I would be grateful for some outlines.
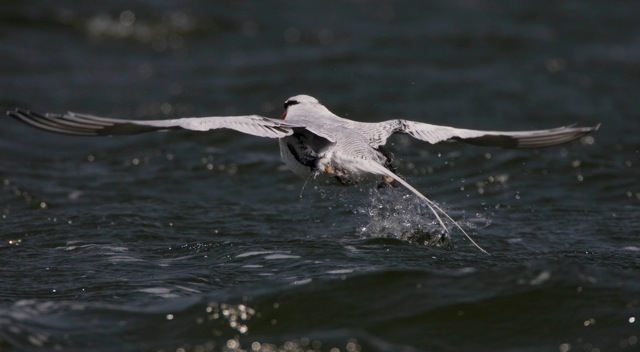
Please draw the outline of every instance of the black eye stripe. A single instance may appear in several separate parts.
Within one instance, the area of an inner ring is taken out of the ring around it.
[[[287,109],[289,106],[299,104],[299,102],[295,100],[288,100],[286,101],[285,101],[284,105],[284,109]]]

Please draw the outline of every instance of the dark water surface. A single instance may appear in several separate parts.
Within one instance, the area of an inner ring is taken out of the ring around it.
[[[410,183],[450,211],[492,255],[482,254],[456,231],[442,241],[428,237],[437,227],[422,204],[402,190],[376,190],[369,183],[350,188],[307,185],[282,166],[276,142],[226,131],[211,133],[170,132],[117,138],[76,138],[37,131],[8,118],[0,118],[0,350],[215,351],[638,351],[640,330],[640,3],[629,1],[472,1],[290,1],[126,1],[96,2],[5,1],[0,9],[0,109],[20,107],[55,112],[70,110],[107,116],[145,119],[255,113],[278,118],[284,99],[302,93],[314,95],[337,114],[367,122],[399,117],[459,127],[516,130],[602,122],[602,128],[592,136],[562,147],[530,151],[488,149],[455,143],[432,146],[405,138],[391,138],[399,171]]]

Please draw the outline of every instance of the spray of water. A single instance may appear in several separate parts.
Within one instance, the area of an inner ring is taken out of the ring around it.
[[[353,192],[354,187],[338,187],[326,185],[315,185],[314,190],[319,193],[321,198],[330,198],[341,203],[340,207],[345,207],[358,217],[358,224],[355,235],[361,238],[387,238],[400,240],[418,245],[448,249],[453,249],[454,245],[450,235],[450,230],[457,226],[452,221],[444,218],[438,220],[434,215],[432,209],[418,197],[401,187],[376,187],[363,183],[357,187],[361,192]],[[490,225],[491,219],[480,213],[467,217],[464,211],[446,210],[451,215],[456,219],[457,225],[463,227],[468,233]],[[447,231],[443,227],[441,221],[446,225]]]
[[[353,211],[364,216],[362,225],[358,227],[357,232],[359,236],[374,238],[393,238],[421,245],[445,248],[451,248],[452,244],[449,234],[444,230],[438,220],[433,217],[431,210],[412,194],[408,194],[399,189],[386,188],[375,188],[368,191],[368,203],[358,207]]]

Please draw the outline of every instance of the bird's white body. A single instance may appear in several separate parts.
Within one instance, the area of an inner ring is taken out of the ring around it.
[[[282,121],[256,115],[234,116],[219,116],[142,121],[106,118],[69,112],[65,114],[43,114],[18,109],[7,114],[37,128],[59,133],[88,136],[101,135],[127,135],[159,130],[182,129],[198,131],[206,131],[226,128],[261,137],[278,138],[282,157],[286,165],[294,172],[303,177],[326,175],[344,184],[357,183],[363,175],[380,175],[385,182],[394,185],[401,184],[424,201],[444,229],[449,231],[440,215],[446,217],[475,245],[482,250],[461,227],[442,209],[396,174],[392,164],[392,156],[382,148],[393,133],[403,133],[432,144],[447,140],[457,140],[479,145],[515,148],[535,148],[551,146],[574,140],[598,129],[599,125],[592,127],[563,127],[545,130],[511,132],[470,130],[398,119],[375,123],[358,122],[342,118],[334,114],[312,97],[307,95],[299,95],[286,100]]]
[[[390,157],[381,152],[375,138],[381,133],[375,124],[359,122],[342,118],[334,114],[312,97],[305,95],[298,95],[287,100],[283,119],[288,123],[305,126],[305,130],[299,131],[294,130],[293,134],[280,139],[279,144],[282,157],[286,165],[297,174],[303,177],[312,176],[316,177],[324,173],[334,176],[342,183],[349,183],[356,182],[366,175],[381,173],[371,169],[378,165],[383,166],[391,162]],[[305,164],[300,162],[300,156],[306,152]],[[296,150],[297,146],[302,146],[302,150]]]
[[[370,145],[369,140],[363,135],[354,121],[346,120],[332,114],[327,110],[328,115],[323,115],[321,119],[313,119],[313,109],[296,109],[290,107],[286,117],[286,122],[297,125],[302,125],[314,133],[296,132],[279,140],[281,155],[286,165],[297,174],[303,177],[308,177],[311,173],[315,176],[327,170],[333,170],[342,174],[350,180],[356,181],[368,171],[363,170],[362,162],[367,161],[382,164],[386,162],[386,157]],[[302,146],[316,158],[314,165],[303,165],[292,151],[298,145]]]

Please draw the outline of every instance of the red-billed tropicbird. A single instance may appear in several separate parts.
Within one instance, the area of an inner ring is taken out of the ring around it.
[[[477,145],[513,148],[535,148],[552,146],[577,139],[599,128],[599,124],[593,127],[575,127],[569,126],[552,129],[510,132],[471,130],[429,124],[401,119],[397,119],[376,123],[359,122],[339,117],[330,111],[316,99],[307,95],[298,95],[285,100],[282,119],[278,120],[256,115],[196,117],[161,120],[131,120],[108,118],[70,112],[63,114],[42,114],[20,109],[9,111],[8,115],[40,129],[66,134],[86,136],[127,135],[162,130],[178,129],[204,131],[226,128],[261,137],[278,138],[282,157],[286,165],[294,172],[304,177],[315,176],[323,174],[333,177],[343,184],[355,183],[364,175],[372,174],[382,176],[384,181],[391,184],[401,184],[425,202],[443,228],[448,232],[440,214],[452,221],[476,247],[486,253],[445,211],[397,175],[391,163],[391,154],[382,148],[393,133],[403,133],[431,144],[449,140],[458,140]]]

